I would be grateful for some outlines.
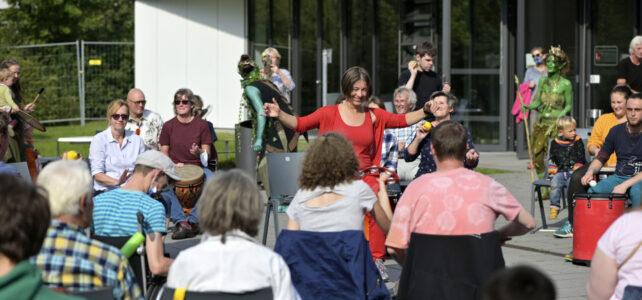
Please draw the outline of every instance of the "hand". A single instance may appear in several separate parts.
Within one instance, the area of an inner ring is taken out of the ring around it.
[[[411,76],[415,76],[417,74],[418,68],[418,63],[415,61],[413,60],[408,63],[408,70],[410,71],[411,75]]]
[[[523,115],[524,114],[530,109],[525,105],[522,105],[520,108],[520,109]]]
[[[443,86],[442,91],[448,93],[451,91],[451,87],[448,82],[444,83]]]
[[[385,172],[380,172],[380,174],[377,180],[378,180],[380,188],[380,189],[383,188],[385,189],[386,187],[386,181],[390,178],[390,174],[384,171]]]
[[[536,83],[537,82],[531,81],[533,82],[529,82],[529,88],[532,89],[535,87]]]
[[[398,145],[398,151],[403,151],[405,149],[406,143],[404,142],[399,142]]]
[[[419,141],[423,140],[428,134],[428,132],[423,126],[423,122],[422,125],[418,127],[416,134],[416,138]]]
[[[479,156],[479,155],[474,149],[470,149],[466,154],[466,162],[468,165],[472,165],[478,160]]]
[[[258,152],[262,151],[262,138],[257,137],[255,143],[253,145],[253,150],[258,153]]]
[[[34,110],[35,105],[34,103],[30,103],[28,104],[24,107],[24,111],[28,113]]]
[[[438,109],[438,105],[435,101],[431,100],[427,102],[426,103],[424,107],[424,108],[428,110],[432,113],[434,114]]]
[[[259,73],[260,71],[260,76],[263,77],[265,76],[265,73],[264,69],[260,69]]]
[[[587,171],[585,175],[581,178],[581,181],[582,185],[587,186],[592,179],[593,181],[593,175],[591,171]]]
[[[180,168],[184,166],[184,164],[182,163],[174,163],[174,165],[176,168]]]
[[[272,74],[277,74],[278,76],[280,72],[280,68],[277,65],[273,64],[271,66],[271,70]]]
[[[199,146],[195,143],[194,142],[191,146],[190,151],[191,154],[196,156],[200,156],[201,152],[201,150]]]
[[[119,186],[126,182],[131,176],[132,175],[127,173],[129,173],[129,169],[125,169],[121,175],[116,185]]]
[[[276,101],[275,98],[272,98],[272,103],[265,103],[263,107],[264,113],[260,115],[262,116],[275,117],[279,117],[280,110],[279,106]]]
[[[615,187],[614,188],[612,192],[612,193],[617,194],[625,194],[627,192],[628,188],[623,182]]]

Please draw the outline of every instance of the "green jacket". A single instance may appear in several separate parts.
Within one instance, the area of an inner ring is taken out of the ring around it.
[[[43,284],[41,272],[27,260],[25,260],[17,264],[9,274],[3,277],[0,277],[0,299],[25,300],[69,300],[84,299],[73,296],[57,293],[51,290]]]

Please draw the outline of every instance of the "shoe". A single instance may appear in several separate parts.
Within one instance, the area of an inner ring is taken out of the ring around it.
[[[558,216],[559,208],[558,208],[551,206],[549,212],[549,220],[552,220],[557,218]]]
[[[566,238],[573,237],[573,229],[569,221],[566,221],[566,222],[563,226],[553,233],[553,235],[559,238]]]
[[[197,235],[201,233],[199,226],[199,224],[197,223],[189,222],[189,224],[191,227],[191,228],[195,235]]]
[[[172,239],[176,240],[194,237],[195,233],[193,232],[191,227],[188,223],[184,222],[180,222],[176,227],[177,227],[175,231],[172,235]]]
[[[573,251],[570,252],[564,256],[564,259],[567,261],[572,262],[573,258]]]
[[[376,259],[375,262],[376,265],[378,270],[381,275],[382,279],[387,282],[389,280],[389,276],[387,272],[387,268],[385,267],[383,259]]]

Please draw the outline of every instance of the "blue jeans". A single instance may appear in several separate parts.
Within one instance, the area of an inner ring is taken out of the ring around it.
[[[612,175],[607,178],[598,182],[596,186],[589,188],[588,193],[612,193],[613,189],[618,185],[627,180],[631,178],[631,176]],[[642,181],[636,183],[628,189],[627,193],[633,207],[640,206],[642,194]]]
[[[161,196],[166,203],[169,210],[167,213],[171,218],[175,225],[181,222],[189,222],[193,223],[198,224],[198,214],[197,216],[199,202],[198,204],[198,200],[195,205],[192,209],[186,218],[181,205],[176,195],[173,190],[174,189],[166,188],[161,191]],[[212,171],[207,168],[203,168],[204,173],[206,182],[212,175]]]
[[[564,187],[568,187],[570,181],[571,175],[569,172],[558,172],[552,177],[551,182],[550,201],[550,205],[555,207],[560,208],[560,200],[562,196],[562,191]]]

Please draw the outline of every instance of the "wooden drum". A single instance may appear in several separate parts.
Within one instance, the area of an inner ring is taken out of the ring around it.
[[[186,216],[187,216],[195,205],[201,193],[205,179],[203,170],[199,166],[191,165],[183,165],[185,166],[175,169],[180,178],[185,179],[176,183],[175,182],[174,191],[179,201]]]

